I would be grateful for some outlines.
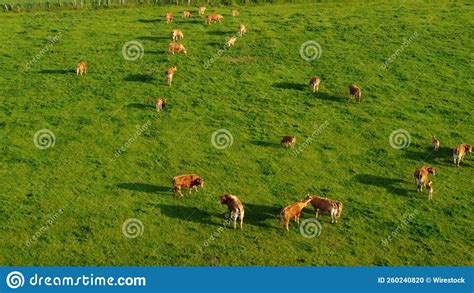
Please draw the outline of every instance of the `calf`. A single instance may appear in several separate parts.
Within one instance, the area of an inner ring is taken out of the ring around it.
[[[166,20],[167,24],[171,23],[173,20],[173,13],[171,12],[167,12],[166,15]]]
[[[357,85],[353,84],[352,84],[350,85],[349,86],[350,97],[352,98],[355,98],[355,101],[359,103],[360,103],[362,98],[361,97],[361,90]]]
[[[175,64],[173,67],[167,69],[166,74],[166,79],[169,86],[171,86],[171,85],[173,78],[174,73],[177,71],[177,68]]]
[[[185,38],[184,37],[184,35],[181,30],[177,29],[174,29],[172,32],[172,37],[173,41],[177,41],[177,40]]]
[[[182,197],[183,195],[181,191],[181,190],[185,188],[189,188],[189,193],[190,195],[193,189],[199,190],[198,189],[198,187],[203,187],[204,185],[204,181],[200,176],[193,174],[185,174],[183,175],[179,175],[172,178],[173,189],[175,196],[178,192]]]
[[[439,151],[438,150],[440,146],[440,142],[433,134],[432,136],[432,145],[435,151]]]
[[[178,43],[173,42],[169,44],[169,49],[168,47],[169,53],[170,53],[174,55],[176,51],[177,52],[184,52],[182,53],[187,54],[187,52],[184,46],[183,45]]]
[[[294,147],[296,143],[296,137],[294,136],[287,135],[282,138],[281,143],[283,146],[288,147],[294,148]]]
[[[316,213],[316,218],[318,218],[320,210],[329,213],[331,216],[331,223],[337,223],[337,219],[339,219],[341,215],[342,211],[342,207],[343,207],[341,202],[336,200],[332,200],[327,198],[308,194],[308,197],[311,198],[311,203]]]
[[[233,37],[232,37],[226,42],[226,46],[229,47],[234,46],[237,39],[235,36]]]
[[[432,200],[433,193],[433,189],[432,182],[431,180],[428,180],[425,185],[428,193],[429,200]]]
[[[155,103],[156,108],[157,112],[160,112],[164,107],[167,102],[168,101],[164,98],[158,98]]]
[[[221,21],[223,18],[224,17],[220,14],[209,14],[207,17],[207,24],[211,24],[213,22],[221,22]]]
[[[182,14],[182,18],[190,18],[191,16],[191,12],[189,11],[184,11]]]
[[[242,229],[243,224],[244,212],[244,208],[241,202],[237,197],[237,196],[229,194],[225,194],[227,195],[222,195],[220,198],[220,203],[222,204],[226,204],[228,207],[230,214],[230,216],[234,223],[234,229],[236,229],[237,220],[241,221],[240,222],[240,229]]]
[[[206,11],[206,7],[202,6],[198,8],[198,11],[199,15],[204,15],[205,11]]]
[[[238,10],[232,10],[231,13],[233,17],[240,15],[240,11]]]
[[[423,166],[417,170],[416,171],[414,174],[415,179],[417,187],[417,191],[421,192],[423,188],[423,187],[428,180],[429,178],[429,174],[431,174],[436,175],[436,171],[435,168],[428,166]]]
[[[246,32],[246,28],[244,24],[240,24],[239,27],[238,36],[243,36]]]
[[[317,76],[313,76],[309,83],[313,90],[313,92],[319,92],[320,82],[320,78]]]
[[[76,68],[76,72],[78,76],[80,73],[81,77],[82,75],[87,73],[88,66],[87,62],[83,61],[81,61],[77,64]]]
[[[462,161],[463,161],[466,154],[468,153],[472,153],[473,151],[473,147],[472,145],[463,143],[463,144],[458,145],[453,151],[453,155],[454,163],[456,166],[459,166]]]
[[[307,197],[301,201],[292,204],[282,209],[280,213],[280,222],[282,225],[284,224],[287,231],[289,230],[289,223],[292,218],[295,222],[299,224],[299,221],[302,210],[306,207],[311,200],[311,198]]]

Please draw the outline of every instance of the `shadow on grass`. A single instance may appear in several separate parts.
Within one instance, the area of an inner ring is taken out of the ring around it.
[[[209,31],[208,34],[213,35],[223,36],[224,35],[231,35],[233,33],[235,34],[235,32],[230,32],[226,31],[217,30],[215,31]]]
[[[262,141],[256,140],[252,140],[251,143],[258,146],[267,147],[274,147],[283,148],[281,144],[272,142]]]
[[[175,205],[157,204],[156,206],[160,209],[161,213],[169,217],[174,218],[185,221],[189,221],[207,225],[222,226],[224,222],[224,217],[222,223],[213,222],[213,217],[220,217],[220,214],[213,214],[195,207],[183,206],[179,205]]]
[[[434,151],[431,147],[427,147],[425,151],[417,151],[412,149],[408,148],[404,150],[404,156],[409,159],[416,161],[422,162],[423,161],[430,164],[436,164],[453,165],[452,154],[454,149],[447,147],[439,147],[438,151]]]
[[[149,83],[153,82],[155,80],[153,76],[146,74],[131,74],[124,78],[124,81],[138,82]]]
[[[246,224],[251,225],[268,228],[275,228],[275,226],[279,224],[279,214],[281,210],[281,207],[275,206],[270,206],[251,204],[244,204],[245,213],[244,220],[244,225]],[[273,221],[276,225],[272,225],[267,222]]]
[[[318,92],[314,93],[310,93],[315,97],[323,100],[336,101],[346,101],[349,100],[345,98],[340,96],[332,95],[327,93],[321,92]]]
[[[397,178],[388,178],[380,176],[365,174],[360,174],[355,176],[355,179],[359,182],[363,184],[381,187],[385,188],[388,193],[396,194],[397,195],[406,196],[409,194],[409,190],[398,187],[396,186],[402,183],[406,183],[405,181]],[[414,181],[412,186],[415,186]]]
[[[169,40],[171,43],[172,36],[171,38],[171,33],[169,37],[165,36],[142,36],[137,38],[137,39],[144,40],[155,41],[157,42],[163,40]]]
[[[37,73],[44,74],[69,74],[74,73],[75,75],[76,71],[74,70],[56,69],[50,69],[48,70],[43,70],[37,71]]]
[[[170,187],[151,185],[153,184],[139,183],[120,183],[116,185],[116,186],[120,188],[135,191],[151,193],[168,193],[172,194],[172,188]]]
[[[152,105],[139,103],[132,103],[125,106],[128,108],[142,109],[146,109],[155,108]]]
[[[272,86],[276,88],[282,89],[286,89],[299,90],[301,91],[308,87],[304,84],[299,83],[279,82],[281,83],[274,83]]]
[[[138,19],[139,22],[146,23],[155,23],[163,21],[163,22],[166,20],[162,19],[164,20],[160,19]]]

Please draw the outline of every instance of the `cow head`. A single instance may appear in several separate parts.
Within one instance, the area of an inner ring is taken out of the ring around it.
[[[468,144],[466,144],[465,148],[465,152],[467,152],[472,153],[473,151],[473,146]]]
[[[219,202],[222,204],[226,204],[227,198],[227,197],[228,196],[224,195],[219,198]]]
[[[200,178],[197,178],[195,181],[196,185],[201,186],[199,187],[204,187],[204,181],[205,183],[204,179]]]
[[[304,200],[305,201],[310,200],[310,201],[314,199],[315,197],[311,195],[310,196],[309,192]]]
[[[435,175],[436,175],[436,169],[433,167],[428,167],[427,169],[428,173]]]

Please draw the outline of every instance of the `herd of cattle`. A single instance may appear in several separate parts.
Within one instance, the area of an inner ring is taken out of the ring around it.
[[[292,218],[298,225],[302,210],[310,203],[313,207],[317,218],[320,210],[330,214],[332,223],[336,223],[341,215],[343,206],[340,201],[314,195],[308,194],[304,199],[289,205],[283,208],[280,213],[280,220],[285,229],[289,231],[289,223]],[[175,195],[179,194],[183,196],[182,189],[188,189],[190,195],[194,189],[197,191],[199,187],[204,187],[205,182],[203,178],[195,174],[186,174],[176,176],[172,178],[173,191]],[[237,226],[237,221],[239,221],[242,230],[244,215],[244,207],[242,203],[236,195],[226,194],[220,197],[220,203],[228,206],[230,217],[234,224],[234,230]],[[429,200],[432,200],[433,192],[433,183],[429,178],[429,174],[436,174],[435,168],[430,166],[423,166],[414,173],[417,189],[420,193],[425,187],[427,191]],[[168,47],[169,53],[173,54],[181,52],[187,54],[185,47],[176,41],[184,38],[183,32],[177,28],[172,31],[172,41]],[[467,153],[473,152],[473,145],[462,143],[453,150],[454,165],[459,166]],[[362,101],[362,93],[360,87],[354,84],[349,84],[349,96],[359,103]],[[291,135],[286,135],[281,139],[281,144],[286,147],[294,148],[296,144],[296,137]],[[174,74],[177,70],[176,64],[166,70],[166,83],[171,86]],[[313,76],[309,83],[314,93],[319,91],[321,80],[319,76]],[[76,66],[77,75],[82,75],[87,73],[88,65],[86,61],[80,61]],[[220,22],[223,18],[223,14],[209,14],[206,18],[206,24],[210,24],[216,22]],[[165,98],[158,98],[155,102],[156,110],[161,112],[167,101]],[[439,150],[440,142],[434,135],[432,138],[432,144],[435,151]],[[246,25],[240,24],[237,36],[242,37],[246,32]],[[166,23],[169,24],[173,22],[173,13],[169,11],[166,15]],[[238,38],[234,36],[227,40],[226,46],[231,47]],[[198,15],[204,15],[207,7],[198,7]],[[191,12],[189,11],[184,11],[181,18],[191,18]],[[239,10],[232,10],[230,14],[234,17],[240,15]]]

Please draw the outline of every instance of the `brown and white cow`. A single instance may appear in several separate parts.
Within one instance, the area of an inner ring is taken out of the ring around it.
[[[237,35],[239,36],[243,36],[246,32],[246,26],[244,24],[240,24],[239,27],[239,29]]]
[[[83,61],[81,61],[77,64],[76,68],[76,72],[78,76],[80,73],[81,77],[82,75],[87,73],[88,67],[88,66],[87,62]]]
[[[432,182],[431,180],[428,180],[425,185],[428,193],[429,200],[432,200],[433,193],[433,189]]]
[[[198,8],[198,11],[199,15],[204,15],[205,11],[206,11],[206,7],[202,6]]]
[[[169,86],[171,86],[171,85],[173,78],[174,74],[177,70],[177,68],[175,64],[173,67],[167,69],[166,74],[166,79]]]
[[[240,15],[240,11],[235,9],[231,11],[232,16],[234,17]]]
[[[473,145],[463,143],[459,145],[453,150],[453,154],[454,164],[457,166],[459,166],[462,161],[463,161],[466,154],[468,153],[472,153],[473,151]]]
[[[434,167],[428,166],[423,166],[417,170],[416,171],[414,174],[415,179],[417,187],[417,189],[420,193],[422,191],[423,187],[429,179],[429,174],[437,175],[436,174],[436,170]]]
[[[209,14],[207,17],[207,24],[211,24],[213,22],[221,22],[221,21],[223,18],[224,17],[220,14]]]
[[[356,85],[355,84],[351,84],[350,86],[349,84],[349,89],[350,97],[355,99],[356,102],[360,103],[362,99],[361,89]]]
[[[289,223],[292,218],[295,222],[299,224],[299,221],[302,210],[306,207],[311,200],[311,198],[307,197],[306,198],[298,202],[292,204],[282,209],[280,213],[280,223],[285,226],[285,227],[288,232],[289,228]]]
[[[296,144],[296,138],[295,136],[287,135],[283,137],[280,143],[284,146],[294,148],[294,147]]]
[[[190,195],[193,189],[198,190],[198,187],[204,187],[204,181],[200,176],[193,174],[185,174],[183,175],[179,175],[172,178],[173,189],[175,196],[178,192],[182,197],[183,195],[181,191],[181,190],[185,188],[189,189],[189,193]]]
[[[185,38],[184,37],[184,35],[181,30],[177,29],[174,29],[172,32],[172,37],[173,41],[177,41],[177,40]]]
[[[320,82],[321,81],[319,77],[317,76],[313,76],[310,81],[310,83],[309,83],[313,90],[313,92],[319,92]]]
[[[318,218],[320,210],[329,213],[331,217],[331,222],[333,223],[337,223],[337,221],[340,217],[342,212],[343,207],[341,202],[336,200],[329,199],[325,197],[322,197],[308,194],[308,197],[311,198],[311,203],[316,213],[316,218]]]
[[[182,16],[182,18],[190,18],[191,16],[191,12],[189,11],[183,11]]]
[[[182,53],[187,54],[187,52],[184,46],[183,45],[178,43],[173,42],[171,43],[170,43],[168,48],[169,52],[170,53],[174,55],[176,51],[177,52],[184,52]]]
[[[168,101],[164,98],[158,98],[155,103],[155,105],[157,112],[160,112],[164,107],[167,102]]]
[[[236,229],[237,220],[239,220],[240,224],[240,229],[242,229],[244,216],[244,208],[241,202],[236,195],[227,194],[226,195],[222,195],[220,198],[220,203],[222,204],[226,204],[228,207],[230,215],[230,217],[233,221],[234,225],[234,229]]]
[[[229,47],[234,46],[237,39],[238,38],[234,36],[230,38],[229,38],[227,42],[226,43],[226,47]]]
[[[166,15],[166,20],[167,24],[171,23],[173,20],[173,13],[171,12],[167,12]]]
[[[435,151],[438,151],[440,146],[440,142],[433,134],[432,137],[432,145]]]

